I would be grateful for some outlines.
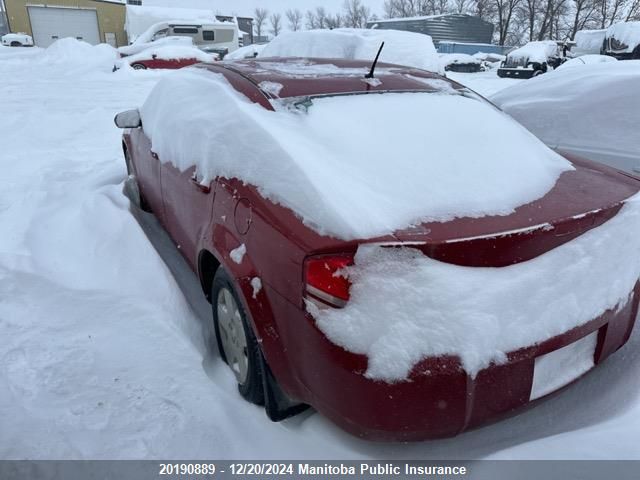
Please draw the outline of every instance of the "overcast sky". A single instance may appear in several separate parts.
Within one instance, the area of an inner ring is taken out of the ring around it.
[[[324,6],[327,11],[334,13],[342,9],[344,0],[143,0],[143,5],[154,6],[168,6],[188,8],[203,8],[215,10],[221,14],[247,16],[252,16],[253,10],[257,7],[265,8],[271,11],[277,11],[283,13],[286,9],[293,8],[297,8],[304,11],[319,6]],[[381,16],[384,0],[364,0],[363,3],[367,5],[371,10],[379,16]]]

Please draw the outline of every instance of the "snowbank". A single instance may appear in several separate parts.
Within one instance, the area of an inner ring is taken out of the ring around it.
[[[195,47],[183,46],[163,46],[158,48],[149,48],[135,55],[128,56],[124,60],[131,64],[135,63],[136,61],[149,60],[155,55],[158,59],[163,60],[190,59],[196,59],[201,62],[212,62],[217,59],[217,55],[209,54]]]
[[[570,50],[574,56],[578,56],[590,54],[599,54],[601,50],[605,37],[606,29],[600,30],[581,30],[577,32],[574,38],[576,45]]]
[[[608,28],[606,32],[606,39],[614,38],[618,41],[627,47],[623,49],[612,48],[613,51],[631,53],[640,43],[640,21],[633,22],[624,22],[613,25]]]
[[[349,351],[369,356],[366,377],[392,382],[406,379],[414,365],[427,356],[458,355],[465,370],[473,376],[492,362],[504,362],[508,352],[539,343],[596,318],[607,310],[625,305],[640,275],[640,194],[627,201],[618,215],[601,226],[530,261],[502,268],[461,267],[436,261],[413,249],[384,248],[374,245],[360,246],[355,258],[355,265],[344,270],[352,283],[350,300],[345,308],[320,310],[309,304],[318,326],[330,340]]]
[[[353,29],[345,28],[330,30],[313,30],[283,33],[270,42],[258,56],[263,57],[298,57],[339,58],[369,60],[373,62],[382,42],[386,43],[380,57],[380,61],[413,67],[436,72],[443,73],[436,50],[430,36],[410,32],[391,30]]]
[[[621,163],[616,166],[630,171],[637,166],[640,153],[640,138],[637,133],[637,127],[640,122],[640,97],[638,93],[640,74],[640,61],[631,60],[587,65],[573,68],[560,68],[539,78],[534,82],[527,81],[501,91],[489,98],[547,144],[551,146],[569,149],[598,161],[606,159],[598,152],[608,152],[617,156]]]
[[[589,54],[587,55],[583,55],[579,57],[573,58],[560,65],[557,69],[565,69],[584,66],[585,65],[591,65],[605,63],[610,63],[617,62],[616,58],[611,56],[595,54],[591,55]]]
[[[126,10],[125,29],[128,35],[130,42],[136,41],[144,33],[154,25],[163,22],[178,23],[185,22],[208,23],[206,24],[217,23],[214,10],[165,7],[127,5]],[[141,41],[151,41],[150,35],[149,37]]]
[[[179,72],[162,80],[150,95],[141,110],[144,127],[161,159],[169,159],[182,171],[195,164],[204,184],[219,175],[238,178],[259,188],[264,196],[293,210],[312,228],[321,233],[345,239],[366,238],[386,234],[420,221],[449,219],[461,216],[507,215],[519,206],[541,197],[552,188],[561,172],[573,168],[566,160],[549,150],[517,123],[488,104],[455,94],[404,93],[369,96],[362,95],[314,99],[307,112],[277,107],[277,112],[267,111],[238,93],[220,76],[207,72]],[[496,145],[485,140],[498,134],[502,138]]]
[[[58,40],[43,51],[42,55],[37,58],[41,64],[49,66],[56,66],[75,71],[96,71],[109,72],[113,69],[114,63],[119,57],[117,50],[106,44],[92,45],[86,42],[77,40],[69,37]]]
[[[528,59],[528,62],[535,62],[542,63],[547,62],[549,57],[557,56],[558,47],[556,42],[551,40],[546,40],[544,41],[540,41],[530,42],[519,48],[508,53],[507,57],[514,59]]]
[[[245,47],[242,47],[228,54],[224,58],[224,60],[241,60],[247,58],[254,58],[262,52],[266,46],[266,44],[253,44]]]

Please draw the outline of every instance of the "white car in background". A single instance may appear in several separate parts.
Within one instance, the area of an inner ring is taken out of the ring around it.
[[[29,35],[25,33],[10,33],[2,36],[2,46],[21,47],[30,47],[34,46],[33,38]]]
[[[489,98],[495,104],[522,124],[550,147],[565,153],[574,154],[636,175],[640,174],[640,136],[637,129],[640,124],[640,96],[638,92],[640,73],[640,61],[631,60],[600,63],[568,63],[560,68],[531,82],[522,82],[499,92]]]

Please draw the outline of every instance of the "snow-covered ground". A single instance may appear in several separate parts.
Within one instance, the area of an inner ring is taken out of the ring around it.
[[[120,148],[120,133],[111,122],[115,113],[141,104],[156,81],[172,72],[111,71],[109,52],[103,49],[90,56],[98,61],[87,63],[88,50],[54,57],[41,50],[0,48],[0,270],[0,458],[322,458],[350,459],[595,458],[640,458],[640,333],[635,333],[628,345],[576,385],[516,417],[447,440],[408,444],[373,444],[352,437],[312,410],[281,423],[271,423],[260,408],[245,403],[236,391],[234,377],[223,364],[213,346],[210,311],[195,277],[152,216],[131,209],[122,191],[126,174]],[[453,78],[487,96],[519,80],[499,79],[494,71],[477,74],[450,74]]]

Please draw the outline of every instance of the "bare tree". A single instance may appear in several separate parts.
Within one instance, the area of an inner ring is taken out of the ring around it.
[[[317,7],[313,10],[307,11],[306,18],[307,28],[312,29],[323,29],[327,28],[327,13],[324,7]]]
[[[626,0],[597,0],[597,12],[599,24],[602,29],[606,28],[621,20],[626,4]]]
[[[471,9],[471,13],[477,16],[482,19],[488,19],[493,20],[494,15],[495,11],[493,0],[474,0]]]
[[[471,9],[472,5],[472,0],[453,0],[453,10],[457,13],[463,13],[467,12]]]
[[[493,0],[497,18],[496,21],[498,29],[498,45],[504,45],[510,32],[511,22],[518,6],[521,0]]]
[[[288,21],[288,25],[289,29],[293,31],[299,31],[302,27],[302,22],[303,16],[302,12],[298,9],[288,9],[286,12],[286,16]]]
[[[569,37],[573,39],[578,31],[584,29],[588,22],[592,21],[596,8],[596,2],[593,0],[572,0],[573,6],[573,12],[572,14],[573,18],[569,35]]]
[[[344,14],[343,17],[345,26],[355,28],[365,28],[371,16],[370,9],[363,4],[361,0],[344,0],[343,7]]]
[[[263,8],[256,8],[254,11],[254,18],[256,33],[257,36],[263,36],[263,27],[268,16],[268,10]]]
[[[330,29],[339,28],[343,26],[343,24],[344,20],[342,15],[338,13],[334,15],[329,14],[326,18],[326,28]]]
[[[271,32],[274,37],[278,36],[281,31],[282,25],[282,17],[280,13],[274,13],[269,16],[269,20],[271,25]]]
[[[625,21],[629,21],[636,20],[640,19],[640,0],[635,0],[635,1],[631,3],[629,7],[628,12],[625,18]]]

